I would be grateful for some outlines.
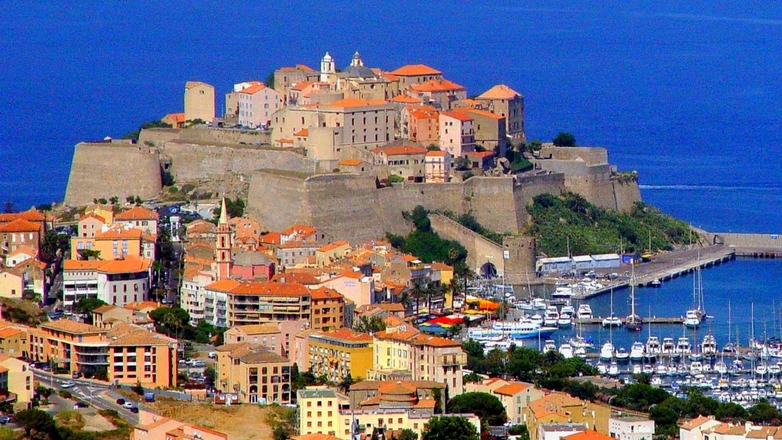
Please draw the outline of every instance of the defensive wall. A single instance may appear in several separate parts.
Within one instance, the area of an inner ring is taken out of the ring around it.
[[[782,250],[782,235],[776,234],[760,234],[738,233],[717,233],[705,232],[708,245],[722,245],[739,248],[752,249],[771,249]]]
[[[109,198],[116,196],[123,200],[129,196],[138,196],[145,199],[156,197],[162,188],[158,153],[153,149],[143,145],[115,142],[102,142],[76,144],[74,152],[64,203],[73,206],[91,203],[96,198]]]

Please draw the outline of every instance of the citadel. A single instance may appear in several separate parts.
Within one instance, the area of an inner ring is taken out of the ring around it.
[[[157,197],[163,189],[161,173],[170,173],[179,188],[189,184],[203,194],[246,197],[248,215],[273,231],[297,222],[313,226],[328,240],[364,241],[381,237],[387,232],[402,233],[409,229],[401,214],[420,204],[430,210],[450,211],[456,214],[471,213],[484,226],[496,232],[518,234],[529,217],[525,208],[537,194],[571,192],[580,194],[595,205],[621,211],[628,210],[641,196],[634,173],[618,173],[604,148],[557,147],[545,143],[536,151],[523,152],[527,167],[515,170],[509,160],[519,145],[526,144],[524,96],[506,85],[496,85],[471,98],[464,87],[445,78],[442,72],[422,64],[406,65],[391,71],[366,67],[359,53],[354,54],[348,67],[338,71],[335,59],[328,52],[321,60],[319,72],[303,64],[276,69],[272,85],[259,81],[238,82],[225,97],[225,115],[216,115],[215,88],[202,82],[187,81],[184,93],[184,112],[168,114],[161,120],[172,127],[142,130],[137,141],[111,140],[76,144],[64,203],[72,206],[90,203],[95,197]]]

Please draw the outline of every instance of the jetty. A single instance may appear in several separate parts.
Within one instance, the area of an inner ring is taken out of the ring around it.
[[[684,320],[683,315],[678,317],[642,317],[641,320],[643,324],[683,324]],[[574,319],[574,323],[581,325],[602,325],[603,317],[595,317],[591,318]]]

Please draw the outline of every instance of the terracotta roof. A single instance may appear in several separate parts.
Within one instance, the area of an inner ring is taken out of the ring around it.
[[[6,338],[17,335],[23,333],[24,333],[24,331],[20,329],[11,327],[8,327],[0,329],[0,338]]]
[[[353,107],[360,107],[374,105],[380,105],[386,102],[382,100],[372,101],[366,101],[354,98],[344,98],[326,105],[326,106],[331,107],[338,107],[342,108]]]
[[[239,91],[238,93],[247,94],[251,95],[256,93],[262,90],[267,88],[265,84],[261,83],[259,84],[254,84],[250,86]]]
[[[467,114],[473,114],[491,118],[493,119],[500,120],[504,119],[506,117],[494,113],[483,110],[477,109],[469,109]]]
[[[26,211],[15,213],[0,213],[0,222],[10,222],[14,220],[19,218],[24,219],[31,222],[43,222],[47,218],[36,209],[33,208]]]
[[[270,233],[260,236],[260,243],[276,244],[280,244],[281,240],[281,234],[277,232],[270,232]]]
[[[341,438],[321,433],[311,433],[313,434],[308,434],[291,437],[292,440],[339,440]]]
[[[340,329],[328,332],[317,332],[310,335],[310,338],[321,338],[355,342],[371,342],[373,339],[372,335],[365,333],[356,332],[347,328],[342,328]]]
[[[122,227],[118,225],[115,225],[104,231],[96,233],[95,239],[103,239],[109,240],[120,239],[138,239],[140,240],[143,233],[142,229],[131,228],[127,229]]]
[[[55,321],[47,322],[40,324],[41,328],[77,334],[102,333],[106,333],[106,331],[94,326],[65,319]]]
[[[446,151],[438,150],[434,150],[432,151],[427,151],[426,155],[427,157],[442,156],[446,156],[448,153]]]
[[[388,329],[374,333],[374,337],[380,339],[388,340],[407,341],[414,337],[420,333],[418,329],[411,325],[407,324],[403,324],[398,327],[394,330],[387,327]],[[400,327],[404,327],[406,329],[404,331],[400,331]]]
[[[100,314],[105,313],[118,308],[117,306],[109,304],[105,304],[99,307],[98,307],[93,310],[93,313],[98,313]]]
[[[36,232],[40,231],[41,227],[40,225],[29,221],[23,218],[18,218],[10,222],[2,225],[0,225],[0,232]]]
[[[432,106],[418,106],[420,107],[412,106],[407,106],[406,109],[410,117],[414,119],[437,119],[440,113]]]
[[[371,150],[375,154],[385,154],[386,156],[403,155],[426,154],[427,152],[426,148],[416,146],[408,145],[403,145],[399,146],[381,147]]]
[[[308,87],[316,83],[312,82],[314,81],[304,81],[299,83],[298,83],[291,87],[291,90],[302,91]]]
[[[240,331],[248,335],[263,334],[273,334],[280,333],[280,329],[276,325],[272,324],[253,324],[249,325],[234,326],[231,330],[235,329]]]
[[[20,246],[13,251],[8,254],[7,257],[12,257],[18,255],[24,254],[25,255],[33,256],[33,257],[37,255],[37,251],[35,251],[32,247],[28,246]]]
[[[317,251],[326,252],[345,246],[351,246],[348,242],[343,240],[339,240],[325,245],[317,249]]]
[[[430,266],[431,269],[441,271],[452,271],[453,267],[441,262],[432,262]]]
[[[205,289],[225,292],[230,295],[255,295],[286,296],[303,296],[309,294],[309,290],[303,285],[299,283],[281,283],[252,281],[240,282],[233,280],[221,280],[214,283],[207,285]]]
[[[469,115],[469,111],[465,109],[456,109],[449,111],[440,113],[441,116],[444,116],[459,120],[463,122],[470,121],[474,119]]]
[[[294,136],[302,137],[306,137],[309,136],[309,131],[307,128],[303,128],[301,129],[295,133],[294,132]]]
[[[681,427],[686,430],[691,430],[699,426],[700,426],[709,421],[714,420],[714,417],[702,416],[690,420],[684,423]]]
[[[112,340],[109,344],[111,346],[125,346],[148,345],[167,345],[176,343],[176,340],[172,338],[140,328],[137,328]]]
[[[105,263],[105,261],[99,260],[88,260],[84,261],[76,260],[63,260],[63,270],[96,270]]]
[[[121,260],[112,260],[105,262],[98,270],[105,273],[121,273],[140,272],[149,270],[151,264],[150,260],[131,256],[127,256]]]
[[[313,274],[300,272],[291,272],[287,271],[285,272],[277,273],[272,277],[271,281],[276,283],[283,282],[283,278],[287,282],[294,282],[306,285],[312,285],[319,284],[319,280]]]
[[[473,156],[481,158],[491,157],[495,155],[493,151],[469,151],[465,153],[466,155]]]
[[[612,440],[612,437],[595,431],[590,430],[586,430],[575,434],[573,434],[562,437],[562,439],[571,440]]]
[[[291,235],[295,233],[299,235],[304,235],[306,236],[314,234],[317,230],[313,227],[308,225],[299,224],[295,224],[282,232],[282,235]]]
[[[477,97],[476,99],[488,100],[505,99],[512,99],[518,96],[522,96],[520,94],[506,85],[502,84],[494,86]]]
[[[170,113],[165,115],[162,119],[167,119],[177,123],[181,123],[185,122],[185,114],[183,113]]]
[[[357,166],[364,162],[363,160],[357,159],[341,159],[338,163],[339,165],[344,166]]]
[[[259,350],[257,351],[253,351],[240,357],[241,362],[250,364],[265,363],[282,363],[291,362],[286,358],[273,352],[266,350]]]
[[[156,220],[160,217],[156,212],[137,206],[118,214],[113,218],[116,220],[124,221],[127,220]]]
[[[343,295],[333,289],[326,287],[321,287],[310,290],[312,300],[333,299],[344,299]]]
[[[107,223],[104,217],[98,215],[93,212],[90,212],[80,217],[78,221],[80,223],[84,220],[90,218],[98,220],[103,223]]]
[[[457,341],[441,337],[422,334],[418,334],[413,340],[413,343],[419,345],[435,347],[461,347],[461,344]]]
[[[504,395],[513,396],[529,387],[528,385],[520,383],[511,383],[494,390],[494,394],[500,394]]]
[[[416,64],[412,65],[406,65],[399,68],[389,73],[398,76],[415,76],[436,75],[440,75],[443,73],[426,65],[420,64]]]
[[[280,71],[287,72],[297,71],[296,70],[308,72],[315,72],[313,69],[305,65],[301,64],[298,64],[294,67],[282,67],[278,70]]]
[[[124,308],[138,311],[142,311],[146,309],[157,309],[161,305],[153,301],[144,301],[142,302],[132,302],[125,305]]]
[[[413,104],[418,103],[422,103],[423,101],[419,98],[406,95],[399,95],[389,100],[390,102],[403,103],[409,103]]]
[[[420,84],[415,84],[409,87],[410,89],[416,92],[442,92],[460,90],[466,90],[463,86],[448,80],[444,79],[433,79]]]

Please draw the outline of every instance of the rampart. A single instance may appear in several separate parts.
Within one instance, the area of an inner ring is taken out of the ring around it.
[[[142,198],[152,198],[158,195],[162,188],[158,154],[156,150],[145,146],[122,143],[101,142],[97,143],[80,143],[75,146],[64,203],[72,206],[90,203],[96,198],[108,198],[116,196],[123,200],[128,196],[138,196]]]

